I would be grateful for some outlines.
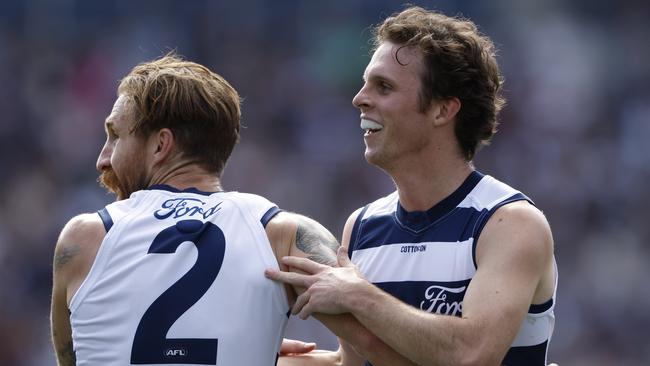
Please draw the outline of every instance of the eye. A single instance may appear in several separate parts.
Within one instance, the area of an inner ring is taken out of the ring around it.
[[[114,131],[110,130],[106,130],[106,144],[113,145],[115,145],[117,142],[119,137]]]
[[[107,135],[109,140],[113,140],[118,138],[119,137],[116,131],[112,128],[108,128],[107,131]]]
[[[392,86],[386,82],[383,82],[383,81],[379,83],[379,90],[381,94],[386,94],[392,90]]]

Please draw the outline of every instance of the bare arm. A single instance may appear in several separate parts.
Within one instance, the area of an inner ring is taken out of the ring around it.
[[[308,258],[319,264],[329,267],[337,263],[336,251],[339,246],[338,242],[330,232],[317,222],[301,215],[286,213],[280,213],[267,224],[267,232],[272,243],[282,271],[296,271],[296,268],[289,268],[283,263],[282,258],[287,255],[303,258]],[[371,333],[351,314],[342,314],[334,315],[317,313],[313,315],[338,336],[347,342],[335,352],[337,356],[329,360],[335,359],[347,366],[363,365],[363,360],[357,352],[377,366],[386,365],[414,365],[389,347],[377,337]],[[291,304],[295,301],[296,295],[305,291],[307,284],[287,288]],[[344,245],[347,245],[356,214],[353,214],[348,220],[344,234]],[[267,271],[267,276],[278,280],[282,273]]]
[[[51,325],[52,339],[58,366],[76,366],[76,358],[73,346],[70,321],[69,302],[87,274],[93,261],[104,234],[104,229],[97,215],[88,214],[73,218],[64,228],[57,242],[54,254],[53,267],[53,285],[51,307]]]
[[[55,267],[55,276],[51,307],[51,322],[52,340],[56,355],[57,363],[60,366],[72,366],[76,365],[76,359],[73,347],[68,309],[65,303],[65,290],[60,288],[60,280],[55,279],[57,270]]]
[[[355,366],[362,366],[364,363],[364,359],[355,352],[347,342],[340,340],[341,344],[338,350],[334,351],[329,351],[317,350],[307,353],[302,353],[285,357],[279,357],[277,365],[280,366],[330,366],[334,365]]]
[[[337,313],[349,311],[368,329],[395,350],[420,365],[456,364],[461,365],[495,365],[500,363],[512,342],[531,303],[551,297],[554,278],[553,261],[553,245],[549,226],[540,211],[525,202],[518,202],[504,206],[495,213],[484,229],[477,248],[477,272],[470,283],[463,302],[463,318],[433,314],[419,310],[400,301],[367,282],[345,256],[339,256],[340,268],[332,268],[319,274],[319,280],[314,282],[306,293],[298,298],[296,306],[303,306],[299,316],[303,317],[313,312]],[[299,268],[307,268],[310,264],[299,258],[293,258],[286,262]]]

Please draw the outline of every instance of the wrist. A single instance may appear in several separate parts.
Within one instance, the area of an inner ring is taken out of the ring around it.
[[[375,286],[365,280],[362,280],[355,284],[349,293],[349,295],[344,298],[342,306],[347,311],[353,314],[358,314],[367,311],[371,307],[374,302],[373,290],[375,289]]]

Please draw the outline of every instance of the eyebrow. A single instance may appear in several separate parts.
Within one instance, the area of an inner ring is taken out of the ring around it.
[[[386,82],[391,84],[395,84],[394,80],[390,78],[380,74],[375,74],[368,78],[366,73],[365,72],[363,76],[363,80],[364,82],[373,81],[380,81]]]

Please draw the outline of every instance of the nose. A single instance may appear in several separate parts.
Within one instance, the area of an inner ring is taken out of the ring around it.
[[[366,90],[367,84],[364,83],[362,87],[354,97],[352,100],[352,104],[357,108],[363,111],[363,109],[369,107],[370,105],[370,101]]]
[[[112,147],[107,141],[103,147],[98,157],[96,164],[96,169],[101,172],[105,169],[110,167],[111,166],[110,162],[112,153]]]

